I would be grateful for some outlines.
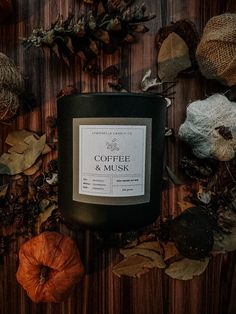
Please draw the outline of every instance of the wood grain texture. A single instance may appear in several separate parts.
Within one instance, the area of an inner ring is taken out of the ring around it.
[[[236,288],[236,252],[225,255],[220,255],[211,260],[206,272],[199,277],[187,282],[173,280],[166,276],[163,271],[155,269],[144,275],[140,279],[118,278],[112,275],[112,266],[122,258],[116,249],[112,249],[104,251],[99,250],[98,245],[93,234],[88,231],[70,232],[62,226],[62,231],[69,234],[77,241],[86,270],[86,274],[80,284],[76,286],[70,298],[62,304],[36,304],[32,303],[16,281],[15,276],[18,263],[18,251],[23,239],[19,239],[18,243],[13,243],[11,247],[11,253],[6,256],[4,266],[0,266],[0,314],[141,314],[236,314],[236,301],[234,296]],[[87,10],[81,0],[13,0],[13,16],[6,24],[0,26],[0,51],[6,54],[15,61],[22,71],[27,79],[27,84],[35,94],[39,105],[33,112],[19,117],[10,126],[0,126],[0,151],[7,150],[4,141],[9,131],[20,128],[49,133],[45,120],[47,116],[56,113],[56,94],[63,86],[71,84],[76,85],[80,92],[96,92],[109,91],[108,82],[100,77],[92,77],[81,70],[81,60],[76,56],[73,65],[69,68],[54,57],[33,48],[27,53],[20,44],[20,39],[26,37],[31,33],[33,27],[42,26],[48,27],[60,13],[65,17],[72,11],[76,17],[83,10]],[[139,42],[131,47],[118,51],[113,55],[101,55],[97,61],[99,66],[103,69],[112,64],[119,64],[126,88],[133,92],[139,91],[139,85],[144,72],[150,68],[154,76],[156,72],[156,53],[154,45],[155,34],[160,27],[183,18],[188,18],[195,22],[198,30],[201,34],[204,25],[211,16],[228,11],[236,13],[236,5],[234,0],[146,0],[148,11],[156,12],[157,18],[148,23],[150,31],[140,38]],[[180,78],[175,88],[176,94],[172,105],[168,110],[168,126],[173,128],[177,131],[179,126],[184,120],[186,107],[190,101],[204,97],[207,92],[208,88],[204,79],[197,77],[195,78]],[[182,199],[185,193],[184,187],[175,187],[170,183],[169,188],[163,192],[162,216],[175,215],[179,212],[177,202]],[[186,153],[186,146],[177,140],[175,144],[168,142],[166,146],[166,162],[174,171],[178,172],[180,158]],[[5,230],[0,230],[3,235]],[[48,157],[48,160],[56,155]]]

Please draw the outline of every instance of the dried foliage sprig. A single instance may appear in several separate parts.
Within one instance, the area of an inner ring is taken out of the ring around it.
[[[74,16],[70,15],[65,21],[61,15],[48,29],[43,29],[42,27],[33,29],[32,33],[28,38],[23,40],[23,46],[27,49],[34,47],[41,48],[44,50],[49,50],[57,55],[58,58],[63,59],[68,66],[73,56],[77,54],[84,60],[84,69],[95,59],[101,50],[107,53],[114,53],[118,48],[124,44],[131,44],[136,42],[137,33],[144,33],[149,30],[143,23],[155,18],[155,14],[146,14],[146,8],[145,4],[138,6],[132,6],[133,1],[108,1],[106,4],[101,1],[94,6],[94,10],[80,16],[77,21],[74,21]]]

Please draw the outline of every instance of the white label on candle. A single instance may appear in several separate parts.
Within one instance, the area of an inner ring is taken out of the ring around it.
[[[145,163],[146,141],[146,125],[79,125],[79,189],[78,194],[96,196],[117,197],[140,196],[145,194]]]

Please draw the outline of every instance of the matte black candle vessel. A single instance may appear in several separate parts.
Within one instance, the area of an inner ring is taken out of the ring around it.
[[[154,222],[160,212],[160,206],[163,160],[164,134],[165,124],[166,102],[164,98],[153,95],[122,93],[117,94],[109,93],[99,94],[82,94],[66,96],[58,100],[59,164],[59,207],[67,220],[90,229],[108,231],[125,231],[139,228]]]

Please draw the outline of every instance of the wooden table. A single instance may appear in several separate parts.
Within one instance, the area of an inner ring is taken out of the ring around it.
[[[15,276],[18,261],[17,256],[19,245],[23,240],[12,245],[10,254],[6,256],[4,266],[0,266],[0,313],[9,314],[26,314],[30,313],[47,314],[157,314],[231,314],[236,313],[235,293],[236,289],[236,252],[218,256],[212,259],[205,273],[187,282],[173,280],[164,274],[162,270],[155,269],[144,275],[140,279],[124,278],[119,279],[112,274],[112,266],[122,258],[116,249],[97,252],[97,244],[91,232],[80,232],[70,234],[77,239],[86,269],[86,275],[68,300],[61,304],[33,304],[16,281]],[[56,93],[66,85],[74,85],[82,92],[94,92],[111,91],[107,81],[99,77],[93,78],[81,70],[81,62],[78,57],[70,68],[47,53],[43,55],[39,50],[32,49],[27,53],[20,44],[21,38],[27,37],[35,26],[49,26],[56,18],[59,13],[66,17],[70,11],[77,17],[83,5],[81,0],[13,0],[14,8],[12,21],[0,26],[0,51],[6,54],[15,61],[28,79],[28,84],[36,95],[39,105],[33,112],[19,117],[9,126],[1,126],[0,146],[2,151],[6,149],[4,141],[9,131],[24,128],[49,134],[49,130],[45,123],[46,116],[56,114]],[[200,34],[207,20],[212,16],[228,11],[235,12],[236,8],[236,0],[171,0],[146,0],[148,11],[156,13],[157,17],[148,24],[150,31],[140,38],[138,43],[130,47],[117,52],[113,55],[100,55],[98,62],[102,69],[113,64],[119,64],[126,89],[134,92],[139,91],[140,79],[148,69],[152,69],[154,76],[156,72],[156,51],[154,45],[155,34],[160,27],[183,18],[189,18],[195,23]],[[168,126],[173,128],[177,131],[185,116],[185,110],[188,103],[204,96],[207,86],[205,80],[199,77],[179,79],[178,84],[175,88],[176,94],[172,105],[168,110]],[[176,187],[170,182],[169,188],[163,192],[163,203],[162,212],[163,216],[178,214],[177,202],[183,198],[184,192],[184,187]],[[166,161],[173,171],[178,171],[180,157],[184,154],[186,147],[178,141],[174,144],[168,141]],[[55,153],[46,158],[47,160],[57,157]]]

